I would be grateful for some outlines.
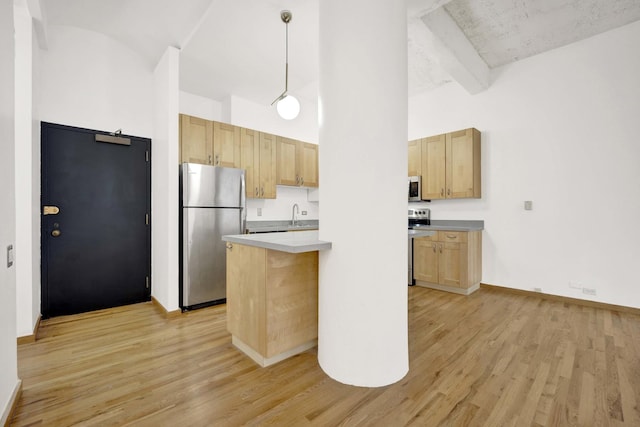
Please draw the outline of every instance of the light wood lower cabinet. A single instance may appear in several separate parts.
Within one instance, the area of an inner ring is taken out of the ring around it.
[[[461,232],[457,231],[439,231],[433,236],[414,238],[413,263],[414,278],[417,285],[464,294],[470,294],[479,288],[482,274],[482,231]]]
[[[312,347],[317,344],[318,314],[318,251],[295,254],[233,243],[227,249],[227,327],[232,336],[233,344],[262,366],[270,365]]]

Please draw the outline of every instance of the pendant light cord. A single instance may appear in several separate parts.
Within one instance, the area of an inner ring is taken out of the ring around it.
[[[288,88],[288,25],[291,18],[291,15],[289,11],[281,11],[281,18],[285,25],[286,30],[285,33],[285,88],[282,94],[274,100],[271,104],[272,105],[279,101],[283,99],[287,96]]]

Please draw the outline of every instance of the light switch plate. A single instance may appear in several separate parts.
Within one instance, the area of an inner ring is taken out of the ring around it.
[[[257,208],[257,216],[262,216],[262,208]]]
[[[7,248],[7,268],[10,268],[14,263],[14,252],[13,245],[9,245]]]
[[[532,201],[525,201],[524,204],[524,209],[527,210],[532,210]]]

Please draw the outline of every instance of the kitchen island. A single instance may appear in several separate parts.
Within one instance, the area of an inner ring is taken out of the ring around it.
[[[232,335],[232,343],[261,366],[269,366],[317,345],[318,311],[318,251],[331,249],[331,243],[318,240],[318,231],[301,231],[243,235],[229,235],[221,237],[227,244],[227,329]]]

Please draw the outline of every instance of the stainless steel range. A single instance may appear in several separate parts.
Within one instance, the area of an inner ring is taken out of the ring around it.
[[[434,234],[434,231],[429,230],[428,226],[430,225],[430,210],[427,208],[420,208],[416,209],[408,209],[408,285],[412,287],[415,283],[413,276],[413,239],[416,237],[429,236]]]

